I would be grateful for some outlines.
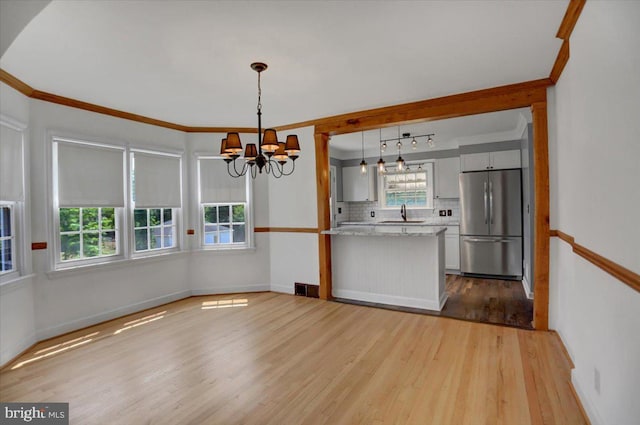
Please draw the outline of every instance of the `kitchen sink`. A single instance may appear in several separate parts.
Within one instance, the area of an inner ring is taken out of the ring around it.
[[[424,220],[389,220],[385,221],[381,221],[380,223],[385,224],[395,224],[414,223],[424,223]]]

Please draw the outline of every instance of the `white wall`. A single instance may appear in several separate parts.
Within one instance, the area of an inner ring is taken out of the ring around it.
[[[314,130],[312,126],[280,132],[279,137],[283,141],[288,134],[298,134],[301,149],[300,158],[296,160],[296,170],[292,176],[268,180],[269,194],[269,227],[290,227],[317,228],[317,198]],[[269,234],[270,244],[270,272],[271,290],[293,294],[295,282],[314,284],[319,284],[318,235],[313,233],[285,233],[273,232]]]
[[[551,226],[575,237],[576,242],[635,272],[640,274],[640,227],[636,221],[640,205],[640,121],[638,115],[640,104],[640,2],[609,1],[605,2],[587,2],[571,37],[571,57],[557,85],[549,91],[550,111]],[[551,244],[550,292],[550,324],[561,336],[575,364],[571,378],[593,424],[636,425],[640,414],[640,405],[637,401],[637,389],[640,382],[640,315],[640,294],[572,252],[568,245],[554,237]],[[595,389],[596,369],[600,375],[600,392]]]

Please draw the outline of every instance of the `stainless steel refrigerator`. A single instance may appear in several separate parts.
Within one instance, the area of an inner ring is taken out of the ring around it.
[[[521,173],[519,169],[467,172],[459,174],[461,219],[460,226],[460,257],[461,273],[466,274],[486,275],[514,279],[522,279],[522,254]]]

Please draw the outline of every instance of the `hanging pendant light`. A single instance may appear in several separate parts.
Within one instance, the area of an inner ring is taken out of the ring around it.
[[[361,132],[361,136],[362,144],[361,142],[362,150],[362,160],[360,164],[361,172],[361,174],[367,174],[368,165],[364,157],[364,132]]]
[[[398,157],[396,161],[397,171],[402,171],[404,167],[405,163],[403,158],[401,157],[401,153],[402,141],[401,143],[402,138],[400,136],[400,127],[398,127],[398,140],[397,144],[398,150]]]
[[[403,171],[405,165],[405,161],[404,160],[401,156],[401,150],[402,144],[399,140],[397,143],[398,149],[398,157],[396,161],[397,169],[399,171]]]
[[[386,145],[386,144],[382,142],[381,138],[382,134],[381,133],[381,128],[380,131],[380,139],[381,141],[379,145],[380,149],[380,157],[378,161],[377,160],[378,172],[381,175],[385,173],[386,172],[385,163],[385,162],[382,157],[383,145],[387,146]]]

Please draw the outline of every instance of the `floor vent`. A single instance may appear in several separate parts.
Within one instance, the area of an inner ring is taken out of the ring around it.
[[[319,298],[319,286],[317,285],[303,283],[299,283],[295,282],[295,295],[305,296],[306,297]]]

